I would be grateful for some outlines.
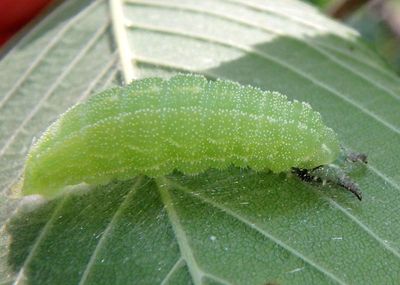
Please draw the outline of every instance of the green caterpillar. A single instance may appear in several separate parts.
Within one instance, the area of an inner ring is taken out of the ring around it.
[[[290,171],[294,169],[313,169],[319,166],[329,164],[337,158],[340,152],[340,147],[335,132],[324,124],[319,113],[311,109],[310,105],[296,101],[288,101],[287,97],[276,92],[270,92],[224,80],[210,81],[199,75],[178,75],[168,80],[154,78],[138,80],[124,87],[114,88],[93,96],[87,102],[76,105],[60,116],[31,148],[26,161],[23,184],[23,194],[41,194],[45,196],[53,196],[66,186],[85,182],[91,184],[102,184],[114,179],[128,179],[136,175],[161,176],[170,173],[175,169],[187,174],[196,174],[211,168],[224,169],[231,165],[239,167],[249,167],[258,171],[269,169],[274,172]]]

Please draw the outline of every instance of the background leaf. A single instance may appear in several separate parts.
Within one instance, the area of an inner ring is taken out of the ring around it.
[[[265,284],[272,281],[281,284],[394,284],[400,280],[399,165],[400,81],[385,64],[361,42],[356,32],[326,18],[305,3],[293,1],[222,0],[216,1],[133,1],[85,1],[67,0],[44,19],[6,54],[0,63],[0,166],[1,196],[0,283],[5,284],[126,284],[130,283],[155,284]],[[113,182],[106,186],[81,186],[52,201],[28,198],[16,209],[19,200],[13,192],[22,170],[24,158],[33,138],[69,106],[97,91],[134,77],[165,76],[187,71],[201,73],[210,78],[225,78],[284,93],[291,98],[309,102],[337,132],[345,147],[368,153],[370,164],[353,175],[365,194],[361,203],[349,194],[335,187],[313,187],[285,174],[277,175],[233,168],[223,171],[210,170],[198,176],[187,177],[177,173],[157,180],[139,177],[123,182]],[[114,34],[116,27],[120,27],[121,35]],[[124,14],[116,17],[115,8]],[[122,40],[124,48],[117,49]]]

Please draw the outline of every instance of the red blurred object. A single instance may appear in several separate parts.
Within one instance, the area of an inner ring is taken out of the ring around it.
[[[2,45],[10,38],[20,29],[43,10],[52,0],[0,0],[0,46]]]

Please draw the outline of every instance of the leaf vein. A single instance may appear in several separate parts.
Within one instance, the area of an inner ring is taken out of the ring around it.
[[[89,84],[87,88],[78,99],[78,102],[83,100],[87,98],[101,79],[110,69],[115,63],[117,58],[117,54],[114,52],[111,57],[111,58],[100,71],[93,81]],[[19,170],[17,175],[9,182],[4,183],[5,187],[3,188],[8,189],[10,189],[19,179],[23,172],[24,171],[20,168],[24,165],[21,163],[16,166],[12,167]],[[3,169],[2,169],[1,173],[5,170]]]
[[[257,224],[252,222],[241,216],[232,210],[225,207],[207,198],[202,195],[196,195],[189,189],[183,186],[177,184],[171,181],[167,182],[183,192],[188,194],[195,198],[200,200],[218,209],[241,222],[252,229],[258,232],[270,240],[300,259],[328,277],[332,280],[340,284],[346,284],[345,282],[331,272],[324,268],[320,266],[306,256],[301,253],[295,249],[285,243],[278,238],[274,236],[258,226]]]
[[[336,202],[330,198],[324,196],[324,199],[328,201],[333,206],[338,209],[355,223],[363,230],[387,250],[400,259],[400,253],[389,245],[389,244],[385,243],[385,241],[374,232],[366,225],[355,216],[353,215],[348,211]]]
[[[16,285],[21,284],[25,284],[25,282],[24,278],[26,277],[24,272],[27,267],[29,264],[33,259],[41,243],[42,242],[49,231],[53,223],[55,222],[56,218],[68,199],[70,195],[66,194],[62,199],[54,210],[50,218],[47,222],[46,224],[41,231],[38,237],[35,241],[31,249],[22,266],[18,272],[16,279],[13,284]]]
[[[42,60],[52,49],[59,41],[64,35],[68,31],[69,31],[73,24],[83,17],[84,17],[96,7],[100,2],[96,1],[91,4],[91,6],[81,12],[77,14],[69,20],[67,24],[64,25],[62,29],[58,32],[38,55],[35,60],[31,62],[31,63],[28,67],[23,74],[0,101],[0,109],[3,108],[6,103],[15,93],[15,92],[22,84],[33,71]]]
[[[143,29],[172,34],[179,36],[183,36],[214,43],[226,46],[240,50],[256,55],[265,60],[273,62],[303,78],[311,82],[346,102],[367,115],[373,118],[380,123],[389,129],[398,134],[400,134],[400,129],[385,120],[378,115],[359,104],[354,100],[349,98],[342,94],[332,87],[329,86],[310,75],[303,73],[295,67],[279,59],[273,57],[265,53],[253,48],[236,44],[226,42],[216,39],[212,39],[198,35],[194,35],[186,33],[179,31],[173,31],[165,29],[159,28],[154,28],[149,26],[145,27],[143,25]]]
[[[304,74],[299,70],[295,67],[269,55],[264,52],[259,51],[250,47],[237,45],[237,44],[230,43],[219,41],[221,40],[207,38],[199,35],[194,35],[186,33],[179,31],[173,31],[165,29],[158,28],[154,28],[149,26],[144,26],[141,28],[153,31],[172,34],[179,36],[189,37],[197,40],[201,40],[211,42],[244,51],[247,53],[251,53],[259,57],[264,60],[273,62],[305,79],[326,90],[330,93],[341,99],[351,105],[365,114],[373,118],[380,123],[394,132],[400,135],[400,129],[385,120],[375,113],[370,111],[358,103],[342,94],[335,89],[329,86],[310,75]],[[135,25],[137,27],[141,26]]]
[[[67,76],[76,64],[90,49],[94,44],[106,31],[109,26],[109,21],[98,30],[96,32],[84,46],[76,56],[58,77],[45,94],[40,100],[34,108],[28,114],[20,125],[16,129],[6,142],[0,151],[0,157],[4,155],[5,152],[9,147],[15,140],[17,136],[23,129],[23,128],[29,121],[41,108],[45,102],[51,95],[55,90],[61,83],[63,79]]]
[[[226,0],[224,1],[232,2],[257,10],[261,12],[265,12],[279,16],[284,17],[293,22],[302,24],[310,28],[313,28],[318,31],[325,31],[324,29],[311,23],[312,22],[305,21],[301,18],[298,17],[296,18],[291,15],[290,16],[284,13],[280,13],[279,11],[272,9],[253,3],[247,3],[240,0]],[[367,58],[360,59],[356,57],[356,60],[376,69],[378,69],[384,75],[391,78],[393,80],[399,80],[395,74],[385,69],[376,62],[372,62]],[[330,45],[328,45],[321,43],[318,44],[324,48],[330,49],[342,54],[353,58],[353,55],[340,48],[333,47]],[[348,29],[346,29],[347,32],[351,32],[351,36],[358,36],[358,33],[353,32]],[[368,50],[364,49],[364,51],[371,53],[369,49]],[[338,25],[335,25],[335,29],[339,27]],[[326,32],[330,32],[329,30]]]
[[[284,36],[288,34],[271,29],[265,26],[261,26],[258,24],[254,24],[243,19],[239,19],[225,14],[213,11],[196,8],[186,5],[176,5],[163,2],[156,1],[146,2],[139,0],[127,0],[127,4],[137,4],[154,7],[172,9],[178,9],[190,12],[199,13],[223,19],[240,24],[254,28],[260,29],[268,33]],[[317,50],[321,54],[354,73],[356,75],[366,80],[368,84],[372,84],[381,89],[386,91],[388,95],[400,101],[400,97],[384,86],[374,81],[369,79],[360,73],[353,69],[344,62],[339,59],[335,59],[327,53],[322,49],[313,46],[301,37],[291,35],[293,39],[303,43],[312,49]],[[352,56],[353,59],[364,64],[379,70],[383,74],[383,69],[376,65],[369,62],[368,60],[356,58]],[[348,55],[348,53],[344,52],[340,49],[329,47],[322,44],[317,44],[325,48],[334,49],[336,52]],[[398,79],[392,74],[386,71],[384,74],[387,76],[390,75],[392,80]],[[236,4],[242,4],[253,9],[255,8],[250,4],[239,2]],[[230,2],[235,2],[237,1],[224,0]],[[289,18],[290,21],[294,19]]]
[[[139,77],[139,71],[135,68],[133,63],[131,60],[133,57],[132,51],[129,44],[128,39],[126,35],[125,25],[126,19],[123,12],[122,5],[123,0],[110,0],[109,4],[111,9],[111,14],[116,43],[118,47],[124,77],[126,83],[128,83],[135,79]]]
[[[400,100],[400,97],[391,90],[382,85],[371,78],[368,77],[354,69],[350,66],[341,60],[333,56],[326,52],[322,49],[317,47],[317,45],[314,46],[302,38],[303,37],[294,36],[294,38],[305,45],[309,48],[316,51],[320,54],[329,59],[333,62],[349,71],[360,78],[361,78],[368,84],[373,85],[379,89],[386,92],[388,95],[397,100]],[[284,35],[286,33],[270,29],[262,25],[262,29],[268,32],[278,35]],[[224,1],[240,3],[242,5],[247,7],[254,8],[253,4],[247,3],[241,1],[229,0],[222,0]],[[266,10],[273,14],[281,16],[285,15],[287,19],[295,21],[295,19],[291,17],[287,17],[286,14],[280,13],[274,11]],[[248,23],[251,27],[256,27],[256,25],[246,21],[243,21]],[[265,11],[261,7],[255,6],[263,11]],[[366,63],[366,60],[361,62]]]
[[[139,62],[141,62],[159,67],[163,67],[181,70],[181,71],[190,72],[190,69],[182,66],[170,65],[172,64],[151,60],[153,59],[149,59],[141,57],[136,60]],[[400,188],[396,182],[395,182],[369,163],[367,166],[371,171],[375,172],[377,176],[378,176],[382,179],[387,182],[396,189],[400,190]],[[202,71],[203,74],[210,78],[218,78],[218,75],[208,71]]]
[[[218,282],[222,284],[229,285],[233,284],[232,283],[226,280],[214,275],[215,274],[208,273],[204,273],[203,278],[204,279],[206,277],[213,280]]]
[[[30,37],[40,30],[43,27],[49,22],[55,18],[60,16],[61,13],[64,12],[65,6],[67,6],[73,1],[62,1],[58,6],[56,3],[56,7],[50,7],[51,10],[53,8],[46,17],[33,26],[33,28],[28,31],[21,40],[17,42],[13,48],[4,56],[8,57],[12,55],[17,49],[18,51],[18,47],[25,43],[27,41],[29,41],[29,37]]]
[[[94,250],[89,260],[78,284],[81,285],[85,284],[92,269],[98,255],[100,251],[103,247],[107,238],[112,231],[114,226],[119,218],[123,210],[128,206],[128,202],[132,196],[134,196],[138,189],[138,187],[143,180],[139,177],[134,184],[131,189],[117,209],[112,218],[105,229]]]
[[[170,270],[165,277],[161,282],[160,285],[163,285],[168,284],[168,281],[173,274],[181,267],[184,266],[185,262],[182,256],[181,255],[173,266],[172,266]]]
[[[164,178],[159,178],[161,179],[156,180],[162,202],[163,202],[172,226],[175,233],[176,238],[182,257],[185,261],[188,267],[192,277],[195,285],[201,285],[204,272],[197,263],[185,232],[181,224],[177,213],[173,205],[172,199],[168,191],[170,189],[161,187],[161,185],[167,184],[163,182]]]

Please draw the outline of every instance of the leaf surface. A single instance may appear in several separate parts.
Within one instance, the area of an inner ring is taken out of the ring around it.
[[[80,1],[70,0],[60,5],[5,54],[0,62],[0,185],[0,235],[0,284],[265,284],[269,282],[280,284],[396,284],[400,278],[400,215],[398,207],[400,200],[400,176],[397,156],[400,146],[400,80],[360,39],[355,31],[328,19],[310,6],[296,1],[221,0],[217,1],[173,0]],[[365,194],[361,203],[344,191],[332,186],[311,186],[285,174],[277,175],[233,168],[223,171],[210,170],[198,176],[184,176],[178,173],[158,179],[138,177],[122,182],[115,181],[105,186],[81,186],[52,201],[30,198],[21,201],[15,192],[26,154],[32,142],[61,112],[96,91],[134,79],[152,76],[168,77],[178,72],[197,72],[211,78],[224,78],[284,93],[290,98],[308,102],[321,113],[326,123],[336,131],[345,147],[368,154],[370,162],[366,168],[355,169],[353,176]]]

